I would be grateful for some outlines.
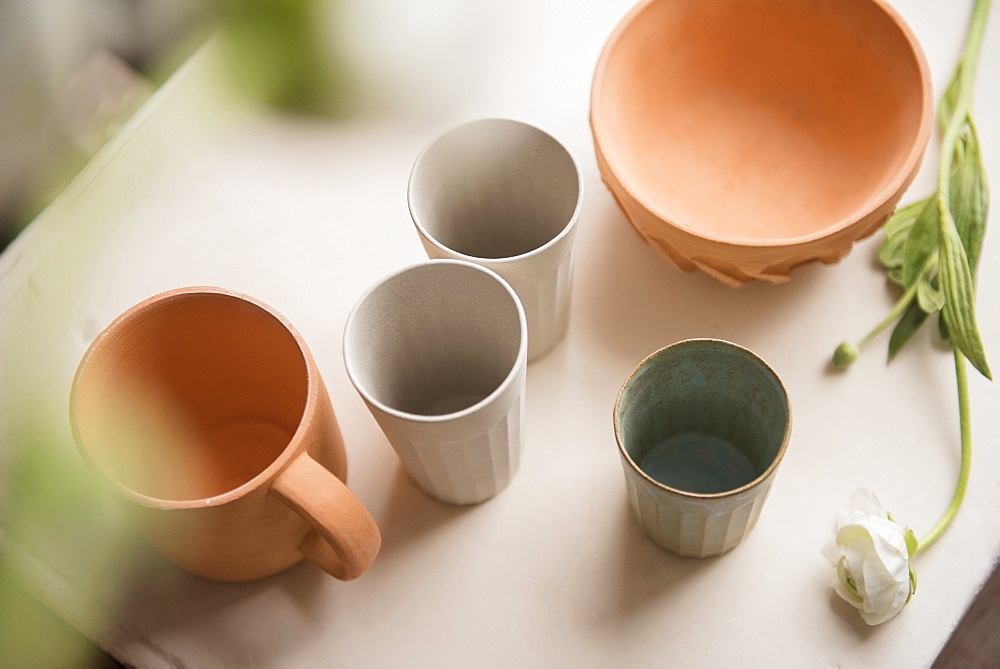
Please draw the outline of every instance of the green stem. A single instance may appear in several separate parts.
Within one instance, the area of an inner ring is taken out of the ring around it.
[[[961,462],[957,484],[950,504],[941,518],[925,537],[919,540],[917,549],[915,554],[919,554],[935,543],[949,526],[958,512],[966,492],[971,465],[972,448],[970,410],[969,405],[967,376],[964,355],[954,348],[955,367],[958,392],[961,445]]]
[[[987,19],[991,8],[992,0],[976,0],[965,45],[959,65],[961,69],[959,87],[955,108],[945,130],[938,173],[938,203],[942,216],[950,209],[950,178],[954,152],[961,132],[967,122],[971,107],[974,78]],[[935,543],[952,522],[962,503],[967,487],[971,463],[971,429],[967,377],[964,355],[956,347],[953,351],[958,393],[961,442],[961,461],[958,481],[950,504],[938,522],[918,544],[917,555]]]
[[[915,297],[921,277],[927,276],[937,268],[938,254],[935,250],[927,259],[917,278],[903,294],[884,319],[877,324],[873,329],[860,340],[857,345],[859,349],[868,343],[895,322],[906,310]]]
[[[950,175],[956,144],[971,108],[974,78],[985,28],[991,8],[992,0],[976,0],[965,45],[958,67],[961,68],[959,89],[955,106],[943,136],[938,174],[938,192],[939,206],[943,208],[950,206]]]
[[[915,297],[917,288],[919,281],[915,281],[904,293],[884,319],[877,324],[873,329],[858,342],[858,348],[862,347],[873,339],[899,318],[905,311]]]

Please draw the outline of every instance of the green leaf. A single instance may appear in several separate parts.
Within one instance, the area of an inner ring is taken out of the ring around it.
[[[971,117],[967,117],[956,152],[954,168],[950,176],[949,194],[951,214],[965,250],[971,273],[975,276],[985,231],[989,202],[989,193],[985,170],[982,161],[977,133]]]
[[[942,314],[953,343],[978,371],[986,377],[992,379],[984,348],[977,324],[975,313],[973,280],[967,257],[949,210],[940,204],[940,270],[938,275],[945,298]]]
[[[904,535],[904,538],[908,553],[910,558],[914,557],[917,551],[918,545],[918,541],[916,536],[912,529],[907,528]]]
[[[903,286],[909,288],[923,273],[928,260],[938,246],[939,210],[936,198],[931,198],[926,204],[915,221],[907,237],[904,248],[903,265]]]
[[[923,324],[929,314],[925,311],[915,302],[911,302],[909,306],[897,323],[891,335],[888,347],[888,361],[891,362],[910,340]]]
[[[906,239],[906,234],[888,238],[885,240],[880,248],[878,255],[878,259],[883,266],[887,269],[899,268],[903,266],[904,250]]]
[[[943,307],[945,300],[943,292],[929,281],[925,276],[921,276],[917,281],[917,301],[920,309],[929,314],[936,312]]]
[[[898,267],[894,267],[888,270],[887,276],[891,282],[903,288],[903,277],[902,266]]]
[[[939,335],[943,341],[950,343],[951,339],[948,330],[943,313],[939,313],[937,323],[938,321],[938,329]]]
[[[888,237],[893,237],[901,233],[905,233],[912,225],[924,208],[933,198],[933,196],[932,195],[896,210],[883,227],[884,234]]]
[[[878,255],[879,261],[888,269],[903,266],[903,249],[910,231],[922,210],[932,198],[929,197],[897,210],[890,218],[883,228],[885,238]]]

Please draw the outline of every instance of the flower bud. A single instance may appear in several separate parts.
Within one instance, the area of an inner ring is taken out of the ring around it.
[[[850,342],[843,342],[836,350],[832,359],[833,364],[838,367],[843,367],[854,363],[859,358],[859,350],[857,346]]]
[[[916,577],[909,563],[916,551],[917,541],[912,531],[894,522],[873,493],[867,490],[858,490],[851,497],[839,517],[835,536],[824,549],[824,554],[835,568],[832,584],[835,591],[840,597],[858,610],[866,623],[870,625],[881,624],[895,617],[909,601],[916,588]]]

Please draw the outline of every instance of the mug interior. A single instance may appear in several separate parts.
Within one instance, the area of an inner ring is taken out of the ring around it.
[[[581,191],[579,172],[573,158],[561,143],[541,129],[514,120],[484,119],[459,126],[431,143],[415,161],[409,185],[409,203],[413,219],[428,237],[450,250],[474,258],[504,258],[522,255],[545,245],[567,228],[575,216]]]
[[[116,321],[94,345],[81,366],[74,389],[74,422],[79,442],[93,463],[114,480],[131,491],[156,499],[182,501],[209,498],[237,488],[265,470],[288,445],[304,414],[309,384],[306,358],[295,337],[273,313],[231,294],[207,293],[177,293],[139,307]]]
[[[482,268],[460,261],[435,261],[412,266],[376,285],[359,301],[348,321],[345,336],[345,361],[352,380],[363,397],[388,411],[419,416],[439,416],[458,412],[475,405],[497,390],[512,373],[525,342],[524,318],[515,295],[496,275]]]
[[[716,494],[729,492],[750,484],[764,474],[782,453],[790,426],[790,416],[787,395],[779,379],[765,363],[745,349],[717,340],[691,340],[668,347],[647,358],[636,370],[623,387],[616,408],[616,429],[621,447],[635,465],[648,477],[669,488],[693,494]]]

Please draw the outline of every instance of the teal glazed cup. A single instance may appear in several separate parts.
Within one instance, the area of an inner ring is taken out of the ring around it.
[[[645,534],[659,545],[679,555],[705,557],[723,554],[738,545],[755,526],[790,438],[791,416],[787,392],[774,370],[749,350],[719,339],[691,339],[666,346],[643,360],[623,384],[614,408],[614,427],[632,511]]]

